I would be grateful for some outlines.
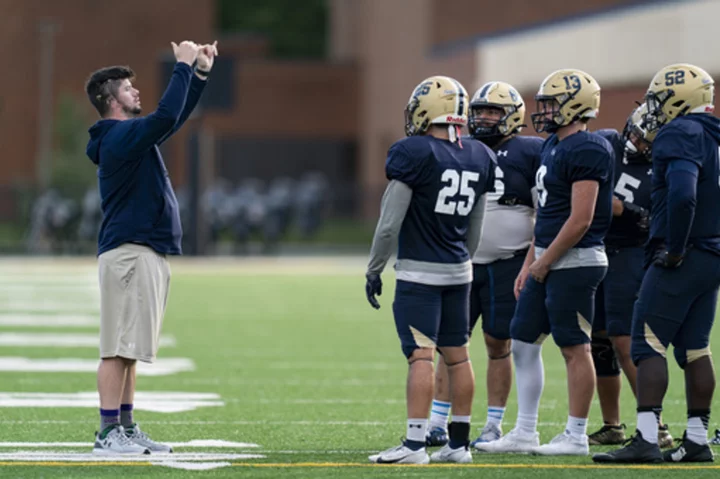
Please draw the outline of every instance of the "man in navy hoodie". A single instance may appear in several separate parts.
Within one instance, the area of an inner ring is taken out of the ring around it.
[[[133,87],[134,72],[128,67],[116,66],[100,69],[92,74],[85,87],[90,101],[102,118],[89,129],[90,139],[86,152],[97,168],[103,218],[98,240],[98,256],[101,299],[100,348],[101,362],[97,372],[101,422],[92,453],[103,455],[166,453],[173,452],[170,447],[151,440],[135,423],[132,416],[136,369],[136,361],[153,362],[157,353],[160,332],[169,290],[170,271],[166,255],[180,255],[182,232],[177,201],[158,147],[183,125],[199,101],[217,53],[216,44],[201,46],[187,40],[178,45],[171,43],[177,61],[168,86],[155,112],[140,118],[141,109],[138,90]]]

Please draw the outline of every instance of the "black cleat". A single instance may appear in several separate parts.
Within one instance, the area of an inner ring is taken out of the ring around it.
[[[635,435],[625,442],[625,447],[612,451],[594,454],[592,458],[594,462],[599,463],[660,463],[664,462],[662,454],[658,445],[649,442],[644,439],[639,429]]]
[[[437,427],[435,427],[428,431],[426,437],[426,447],[433,447],[444,446],[449,443],[449,438],[447,430]]]
[[[687,433],[685,432],[681,441],[681,444],[676,448],[668,450],[663,453],[664,462],[714,462],[714,456],[712,451],[708,444],[701,445],[687,439]]]

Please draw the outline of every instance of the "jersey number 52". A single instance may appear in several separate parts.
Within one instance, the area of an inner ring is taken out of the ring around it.
[[[442,173],[441,180],[444,183],[450,183],[439,191],[434,211],[437,213],[452,215],[456,213],[461,216],[467,216],[471,211],[473,207],[475,199],[475,191],[470,185],[471,182],[477,182],[479,179],[479,172],[463,171],[459,172],[452,169],[447,169]]]

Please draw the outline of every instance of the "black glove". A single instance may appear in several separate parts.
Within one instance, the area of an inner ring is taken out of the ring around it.
[[[382,291],[382,281],[380,275],[372,273],[366,273],[366,285],[365,287],[367,299],[371,306],[376,309],[380,309],[380,305],[375,297],[376,295],[381,297]]]
[[[620,217],[625,221],[628,221],[636,226],[640,232],[645,233],[649,232],[649,220],[650,215],[648,210],[634,204],[633,203],[623,202],[623,212]]]
[[[684,257],[683,255],[676,256],[671,254],[665,249],[659,249],[655,254],[653,262],[656,266],[669,269],[673,269],[678,267],[682,264]]]

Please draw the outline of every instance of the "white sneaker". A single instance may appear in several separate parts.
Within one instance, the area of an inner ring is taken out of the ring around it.
[[[418,450],[413,450],[403,444],[389,449],[378,454],[369,456],[369,460],[374,463],[383,464],[428,464],[430,460],[425,447]]]
[[[572,436],[566,431],[552,439],[549,443],[538,447],[534,449],[533,453],[540,455],[570,455],[585,456],[589,454],[588,435],[584,435],[582,439]]]
[[[96,438],[93,450],[93,454],[98,455],[145,455],[150,454],[150,450],[143,446],[137,444],[127,437],[122,426],[118,425],[109,431],[104,438],[100,439],[100,433],[96,433]]]
[[[167,445],[159,443],[151,439],[145,432],[141,430],[136,423],[132,427],[124,428],[125,435],[132,441],[137,444],[150,450],[152,454],[168,454],[173,452],[172,448]]]
[[[529,453],[539,446],[539,434],[536,432],[530,434],[519,431],[517,428],[512,430],[506,435],[495,441],[481,443],[476,441],[472,446],[479,451],[494,453]]]
[[[489,442],[496,441],[502,437],[502,430],[499,426],[492,424],[486,424],[482,430],[478,438],[471,442],[472,447],[477,443],[485,443]]]
[[[453,450],[448,443],[442,448],[431,455],[430,458],[432,462],[442,462],[465,463],[472,463],[472,455],[468,447],[463,446]]]

